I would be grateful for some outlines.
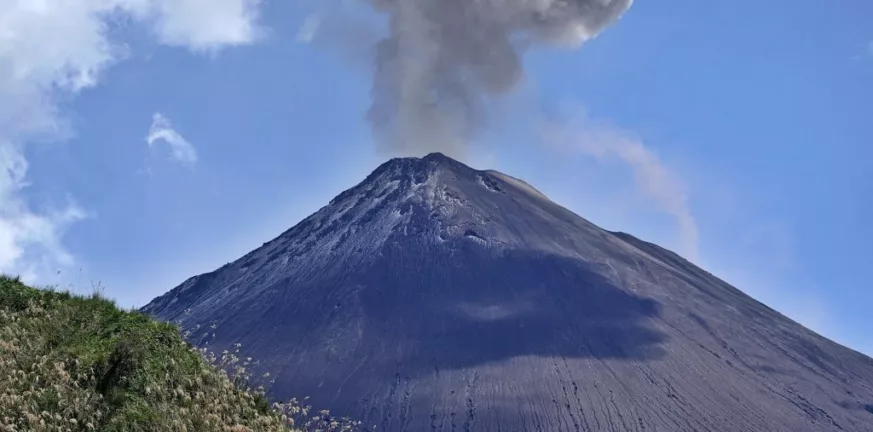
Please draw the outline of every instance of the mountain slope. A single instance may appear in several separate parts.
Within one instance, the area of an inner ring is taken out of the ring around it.
[[[315,403],[391,431],[873,431],[873,360],[823,338],[761,304],[671,252],[624,234],[607,232],[554,203],[525,182],[494,171],[477,171],[437,153],[423,158],[394,159],[380,166],[367,179],[271,242],[217,271],[192,278],[145,307],[143,311],[195,330],[214,326],[218,348],[238,341],[277,378],[273,396],[310,395]]]

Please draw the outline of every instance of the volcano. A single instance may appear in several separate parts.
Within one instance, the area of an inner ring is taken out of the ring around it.
[[[360,184],[340,194],[325,207],[255,251],[211,273],[196,276],[148,304],[143,311],[193,331],[195,344],[208,328],[210,348],[221,349],[236,343],[275,378],[270,397],[310,396],[312,404],[377,426],[379,431],[539,431],[543,432],[616,431],[873,431],[873,360],[812,332],[668,250],[623,233],[605,231],[555,203],[524,181],[495,171],[479,171],[438,153],[424,157],[392,159],[379,167]]]

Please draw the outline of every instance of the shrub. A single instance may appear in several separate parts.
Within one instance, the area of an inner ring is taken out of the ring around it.
[[[239,361],[238,351],[215,354],[194,348],[184,341],[175,326],[155,321],[140,313],[119,310],[112,302],[97,295],[87,297],[30,288],[9,277],[0,277],[0,431],[289,431],[354,431],[358,425],[346,419],[335,419],[325,411],[316,413],[296,400],[270,405],[264,395],[263,387],[252,388],[248,367],[251,360]]]

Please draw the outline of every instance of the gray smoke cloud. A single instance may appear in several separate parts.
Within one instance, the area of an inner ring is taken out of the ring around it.
[[[512,90],[523,77],[522,55],[526,47],[537,44],[576,47],[595,36],[619,18],[631,5],[634,0],[362,0],[389,17],[389,35],[378,43],[375,53],[375,74],[372,92],[373,102],[368,114],[376,138],[383,150],[406,155],[419,155],[426,152],[439,151],[458,156],[484,126],[488,102]]]

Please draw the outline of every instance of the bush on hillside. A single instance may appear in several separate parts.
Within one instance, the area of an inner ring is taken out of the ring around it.
[[[252,389],[246,367],[250,363],[240,360],[232,351],[214,355],[192,347],[183,340],[175,326],[155,321],[142,313],[122,311],[111,302],[96,295],[87,297],[30,288],[11,278],[0,276],[0,431],[289,431],[356,431],[357,424],[346,419],[334,419],[325,411],[315,413],[295,400],[285,404],[268,404],[262,388]]]

